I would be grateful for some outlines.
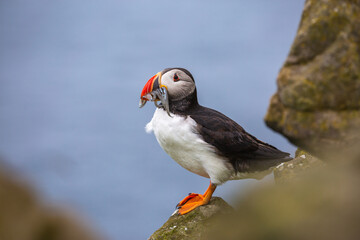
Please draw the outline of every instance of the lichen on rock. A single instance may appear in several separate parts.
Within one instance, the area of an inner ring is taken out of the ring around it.
[[[286,61],[277,78],[278,91],[272,98],[265,120],[268,126],[284,135],[294,144],[312,153],[327,159],[340,149],[344,152],[348,150],[356,157],[360,156],[360,150],[346,149],[350,146],[360,144],[360,14],[360,1],[332,0],[307,0],[305,6],[298,32]]]
[[[286,184],[300,180],[310,173],[319,170],[327,165],[321,160],[317,158],[302,150],[298,149],[295,154],[295,158],[290,161],[282,163],[274,169],[274,179],[277,184]]]
[[[203,239],[211,240],[226,239],[226,240],[249,239],[325,239],[329,240],[344,239],[359,239],[360,233],[360,229],[358,225],[360,217],[360,188],[358,187],[360,182],[360,177],[358,170],[350,168],[340,169],[336,167],[321,167],[314,171],[309,171],[300,167],[293,165],[294,173],[298,169],[301,176],[290,175],[285,178],[279,177],[286,181],[279,184],[265,187],[261,189],[254,189],[246,194],[236,204],[234,213],[218,221],[214,228],[209,229],[208,236]],[[295,182],[291,176],[298,178]]]
[[[218,197],[213,197],[207,205],[201,206],[190,212],[184,215],[179,215],[175,214],[169,218],[167,222],[163,226],[153,233],[149,240],[165,240],[169,239],[174,240],[180,239],[195,240],[201,239],[204,233],[211,225],[213,219],[222,215],[227,214],[233,211],[232,207],[229,206],[225,201]]]

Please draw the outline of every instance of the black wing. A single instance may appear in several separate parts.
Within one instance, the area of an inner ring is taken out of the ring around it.
[[[217,149],[217,153],[227,158],[238,172],[249,172],[266,170],[282,162],[291,160],[290,153],[283,152],[268,144],[259,140],[245,131],[241,126],[231,119],[221,113],[209,108],[199,106],[189,113],[190,117],[196,121],[198,132],[206,142],[213,146]]]

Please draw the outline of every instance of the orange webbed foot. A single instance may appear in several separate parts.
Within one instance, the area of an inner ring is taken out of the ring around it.
[[[207,204],[210,200],[212,195],[216,188],[216,185],[210,183],[209,187],[208,188],[204,194],[199,194],[191,193],[187,196],[181,201],[177,204],[177,213],[181,215],[183,215],[189,212],[202,205],[203,205]]]

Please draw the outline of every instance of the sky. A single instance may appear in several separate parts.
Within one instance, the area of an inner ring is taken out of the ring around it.
[[[125,1],[115,0],[91,1],[69,0],[57,1],[35,0],[1,0],[0,8],[0,158],[26,179],[49,203],[63,206],[80,215],[92,226],[109,239],[145,239],[164,223],[174,210],[176,203],[190,192],[204,192],[208,185],[208,179],[195,175],[178,166],[158,145],[154,136],[145,133],[144,127],[151,119],[156,106],[148,104],[142,109],[138,108],[140,92],[148,79],[166,67],[184,67],[191,71],[195,79],[200,104],[218,110],[234,120],[258,138],[292,154],[296,150],[285,138],[267,128],[263,120],[271,97],[276,91],[276,77],[286,58],[296,33],[304,4],[304,0],[244,1],[167,1],[163,0],[145,1]],[[265,181],[243,180],[229,182],[218,188],[214,195],[222,197],[229,202]]]

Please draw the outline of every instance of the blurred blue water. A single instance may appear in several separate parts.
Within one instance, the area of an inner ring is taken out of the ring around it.
[[[285,59],[296,32],[304,1],[277,0],[273,1],[168,1],[164,0],[148,1],[93,1],[68,0],[58,1],[34,0],[2,0],[0,7],[0,155],[31,180],[47,199],[70,206],[75,211],[88,217],[90,222],[111,239],[145,239],[167,219],[174,209],[175,204],[189,192],[203,192],[208,184],[208,180],[186,171],[170,159],[158,145],[154,136],[144,133],[144,126],[151,118],[155,107],[149,104],[139,111],[138,100],[142,87],[151,76],[166,67],[178,66],[188,68],[196,79],[200,104],[219,110],[228,115],[257,137],[287,151],[293,152],[294,148],[285,139],[266,128],[263,119],[271,96],[276,90],[276,76]],[[218,189],[215,195],[221,196],[231,202],[232,197],[244,193],[244,189],[253,187],[261,183],[247,180],[227,183]]]

